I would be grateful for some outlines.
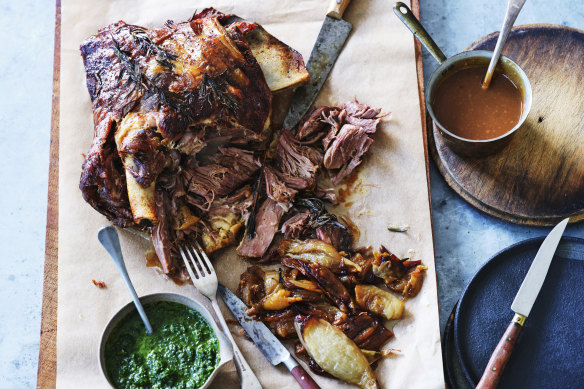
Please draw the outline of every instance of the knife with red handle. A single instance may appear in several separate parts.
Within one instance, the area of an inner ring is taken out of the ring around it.
[[[524,324],[530,312],[542,286],[552,260],[569,219],[565,219],[554,227],[543,242],[537,253],[523,282],[511,306],[512,310],[515,314],[512,320],[495,349],[489,360],[481,378],[476,387],[478,389],[493,389],[497,386]]]

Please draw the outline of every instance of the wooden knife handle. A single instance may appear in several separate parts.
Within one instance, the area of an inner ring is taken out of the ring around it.
[[[335,19],[341,19],[343,15],[351,0],[331,0],[328,10],[326,15]]]
[[[321,389],[318,385],[306,371],[299,365],[290,370],[291,373],[303,389]]]
[[[490,358],[476,389],[492,389],[496,388],[502,375],[504,369],[511,355],[513,349],[518,338],[526,318],[525,316],[516,313],[515,316],[509,325]]]

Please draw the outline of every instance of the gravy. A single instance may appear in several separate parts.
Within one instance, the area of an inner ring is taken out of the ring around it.
[[[520,91],[508,77],[499,73],[495,73],[488,89],[482,89],[482,83],[487,67],[470,67],[461,69],[450,75],[439,85],[433,98],[432,105],[437,121],[449,131],[463,138],[475,140],[484,140],[498,137],[508,132],[519,122],[522,112],[522,99]]]

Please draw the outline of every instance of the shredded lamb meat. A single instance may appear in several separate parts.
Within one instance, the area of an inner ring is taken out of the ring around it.
[[[274,236],[278,229],[279,223],[281,218],[284,213],[284,209],[275,201],[270,198],[266,198],[260,208],[256,217],[257,217],[258,223],[256,227],[256,234],[252,239],[246,234],[237,250],[238,254],[245,257],[257,258],[262,256],[267,250]]]
[[[309,228],[309,223],[312,217],[311,211],[304,211],[294,215],[282,224],[281,231],[286,238],[299,238],[304,235]]]
[[[305,121],[300,128],[297,134],[298,140],[305,142],[313,143],[322,138],[322,144],[325,151],[323,167],[336,173],[332,180],[333,184],[337,185],[350,175],[361,162],[362,156],[367,152],[374,140],[370,137],[375,133],[380,120],[387,115],[381,114],[381,109],[373,108],[355,101],[346,103],[341,107],[320,107],[307,116]]]

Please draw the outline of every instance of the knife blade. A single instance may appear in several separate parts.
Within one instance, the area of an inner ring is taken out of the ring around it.
[[[511,322],[502,337],[490,358],[479,382],[476,387],[478,389],[495,388],[497,385],[526,319],[530,312],[540,291],[561,238],[570,218],[567,218],[554,227],[544,240],[537,253],[519,289],[511,306],[511,309],[515,314]]]
[[[223,300],[233,315],[256,345],[272,365],[285,364],[302,388],[309,389],[316,389],[320,388],[309,375],[290,354],[288,350],[283,345],[273,334],[263,322],[255,320],[250,316],[246,314],[247,306],[236,295],[223,285],[219,283],[218,291]]]
[[[511,306],[512,311],[527,317],[530,312],[542,286],[548,271],[550,264],[569,219],[565,219],[554,228],[545,239],[537,253],[527,274],[523,281],[517,294]]]
[[[352,28],[352,24],[342,19],[342,15],[349,4],[351,0],[332,0],[311,53],[306,67],[310,76],[310,82],[297,88],[295,92],[288,112],[283,123],[283,128],[289,129],[293,129],[310,108],[317,96],[327,78],[347,39]]]

